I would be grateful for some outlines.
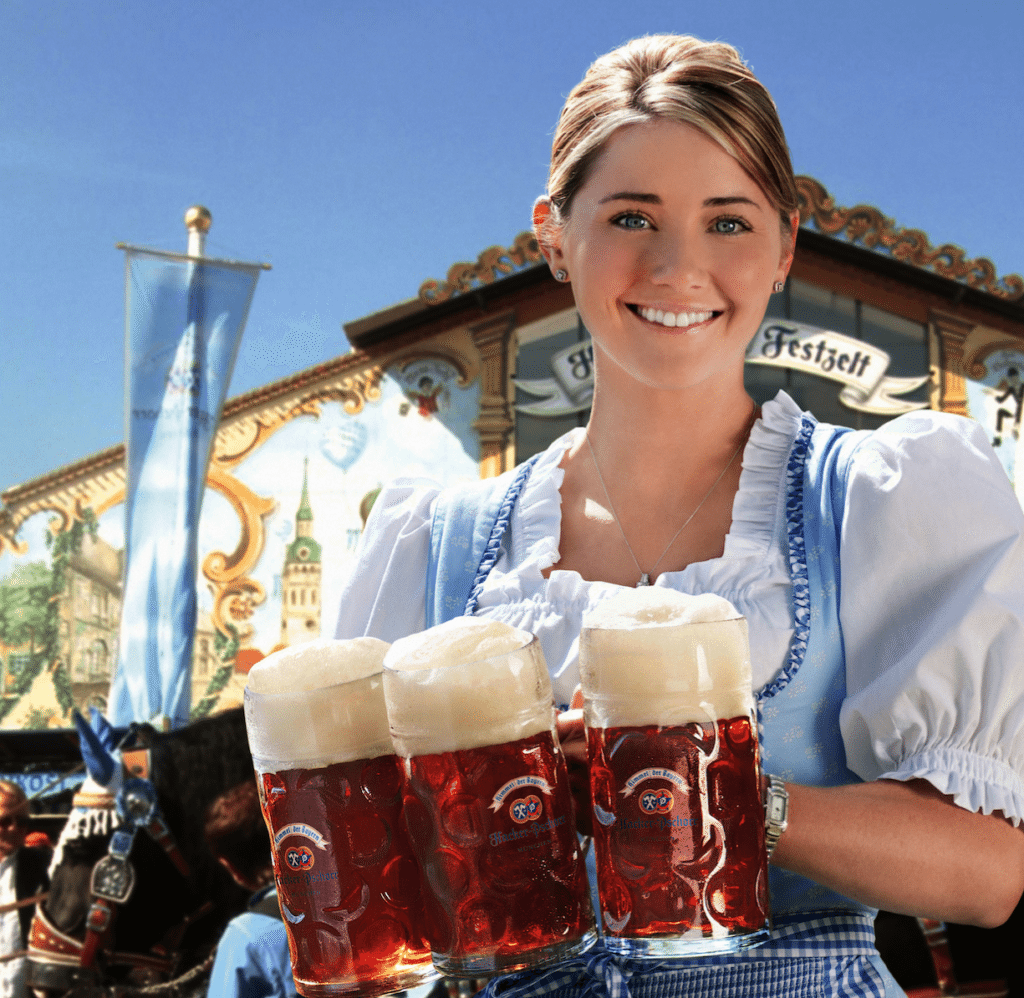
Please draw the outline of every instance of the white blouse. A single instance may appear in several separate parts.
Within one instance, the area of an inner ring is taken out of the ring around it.
[[[841,545],[841,623],[846,656],[847,696],[839,720],[849,768],[861,778],[927,779],[969,811],[1001,811],[1019,824],[1024,810],[1024,514],[982,428],[972,420],[922,410],[898,418],[871,434],[856,452],[850,475]],[[689,593],[714,592],[726,598],[748,619],[755,689],[769,682],[785,664],[793,629],[785,506],[787,461],[804,413],[782,392],[765,405],[745,447],[732,521],[722,557],[661,574],[654,583]],[[561,459],[582,430],[576,429],[558,438],[538,460],[514,510],[505,548],[485,584],[476,613],[533,632],[540,639],[551,674],[556,703],[567,704],[578,681],[578,638],[584,613],[621,589],[612,583],[586,581],[575,571],[543,572],[559,560]],[[425,577],[436,483],[403,478],[384,489],[374,505],[352,574],[342,594],[337,637],[370,635],[389,641],[423,629],[425,622]]]

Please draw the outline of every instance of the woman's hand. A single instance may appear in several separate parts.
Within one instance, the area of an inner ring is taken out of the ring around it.
[[[568,710],[558,714],[556,724],[559,740],[567,762],[570,788],[574,800],[577,829],[581,835],[592,836],[592,813],[586,735],[584,726],[581,689],[577,687]]]
[[[867,904],[894,912],[990,928],[1002,924],[1013,911],[1024,889],[1024,831],[997,814],[983,815],[962,809],[924,780],[882,780],[827,789],[787,784],[790,797],[788,827],[779,840],[771,862]]]

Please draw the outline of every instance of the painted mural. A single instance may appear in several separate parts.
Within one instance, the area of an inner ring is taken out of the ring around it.
[[[333,634],[341,589],[351,566],[365,518],[382,484],[400,476],[425,477],[446,484],[480,477],[480,440],[473,424],[480,412],[480,380],[463,377],[446,359],[426,357],[389,368],[355,406],[344,398],[297,405],[259,437],[260,442],[211,487],[217,468],[211,469],[200,521],[199,620],[193,654],[193,718],[240,703],[247,669],[277,648]],[[48,512],[39,512],[20,525],[17,551],[5,546],[0,556],[0,728],[67,727],[72,707],[104,706],[117,656],[124,540],[123,503],[94,514],[87,506],[64,530],[53,531],[61,521]]]
[[[1018,499],[1024,503],[1024,475],[1016,469],[1024,467],[1021,434],[1022,410],[1024,406],[1024,351],[1014,348],[1002,348],[990,353],[973,373],[977,376],[965,380],[968,414],[979,421],[988,432],[990,442],[1013,483]]]

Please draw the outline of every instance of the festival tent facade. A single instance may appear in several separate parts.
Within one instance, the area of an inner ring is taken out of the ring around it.
[[[352,564],[365,517],[381,484],[397,476],[425,476],[445,484],[498,474],[541,449],[572,426],[585,425],[592,386],[592,351],[568,287],[553,280],[531,235],[524,232],[509,248],[491,247],[474,263],[453,265],[444,281],[426,281],[416,298],[346,325],[352,352],[226,402],[213,446],[199,528],[198,609],[192,654],[191,717],[238,705],[250,665],[279,647],[332,634],[342,582]],[[1024,279],[998,276],[992,263],[949,245],[934,247],[920,231],[902,229],[873,207],[837,208],[819,182],[799,177],[802,223],[791,277],[748,349],[747,386],[759,404],[783,389],[823,420],[870,429],[914,408],[932,407],[982,421],[1019,495],[1024,495],[1024,473],[1016,474],[1024,393]],[[0,504],[0,728],[67,728],[72,706],[106,708],[118,647],[123,597],[125,458],[123,447],[115,447],[1,493]]]

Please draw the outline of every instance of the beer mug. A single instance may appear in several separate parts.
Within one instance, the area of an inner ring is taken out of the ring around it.
[[[585,951],[596,939],[583,856],[577,839],[566,765],[555,731],[550,682],[540,645],[530,634],[499,623],[463,617],[394,643],[385,659],[384,688],[394,747],[405,763],[404,817],[428,887],[428,920],[435,966],[449,977],[480,977],[558,961]]]
[[[767,866],[759,758],[746,622],[725,599],[708,594],[695,597],[658,587],[627,590],[585,615],[580,643],[580,666],[592,793],[598,888],[606,945],[611,951],[628,956],[659,958],[732,952],[760,944],[767,938]]]
[[[401,771],[389,736],[382,689],[382,659],[389,645],[370,637],[347,641],[318,640],[274,653],[251,668],[245,691],[245,717],[264,816],[270,834],[280,907],[288,934],[296,990],[304,996],[360,995],[369,998],[436,979],[425,932],[420,873],[401,823]]]

